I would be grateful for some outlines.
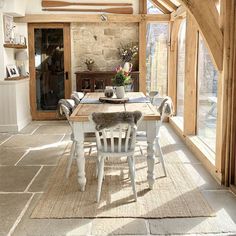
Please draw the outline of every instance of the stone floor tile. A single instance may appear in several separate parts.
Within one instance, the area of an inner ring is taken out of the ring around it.
[[[33,133],[36,134],[69,134],[71,131],[71,129],[69,125],[67,124],[63,124],[61,125],[42,125]]]
[[[37,176],[28,190],[30,192],[44,192],[47,185],[48,180],[55,168],[56,167],[50,166],[44,166],[40,172]]]
[[[0,145],[10,137],[12,136],[12,134],[0,133]]]
[[[23,192],[27,187],[39,169],[41,167],[31,166],[0,166],[0,192]]]
[[[13,136],[2,145],[5,147],[32,147],[39,150],[52,146],[57,146],[60,141],[63,137],[63,135],[27,135],[19,134]]]
[[[36,194],[33,199],[28,209],[20,222],[13,233],[12,236],[70,236],[91,235],[91,221],[93,220],[87,219],[34,219],[30,218],[30,216],[38,200],[39,200],[40,194]]]
[[[21,213],[31,196],[31,194],[27,193],[19,194],[15,194],[11,193],[13,194],[0,194],[0,236],[6,236]]]
[[[222,212],[213,217],[204,217],[184,218],[162,219],[157,219],[149,220],[150,233],[156,235],[172,235],[177,234],[181,235],[190,234],[209,234],[236,233],[236,225],[228,215]]]
[[[31,134],[35,132],[40,126],[39,124],[34,124],[36,123],[32,122],[30,124],[25,127],[21,130],[20,131],[19,133],[22,134]]]
[[[23,155],[26,151],[28,149],[20,148],[5,148],[0,146],[0,165],[14,165]]]
[[[202,191],[202,192],[204,196],[212,207],[216,210],[216,212],[222,211],[227,213],[230,217],[235,223],[236,225],[236,196],[230,192],[225,190],[221,190],[223,191]]]
[[[184,166],[186,170],[189,174],[193,180],[196,185],[202,190],[210,190],[225,189],[225,187],[217,183],[216,181],[209,173],[204,167],[202,164],[193,164],[189,163],[191,164],[184,164]]]
[[[46,148],[48,147],[43,148],[40,150],[34,150],[29,149],[29,152],[22,158],[18,164],[19,165],[57,165],[59,159],[64,153],[66,148],[66,144],[64,143],[59,143],[56,147],[52,147]]]
[[[140,219],[122,218],[113,218],[111,219],[105,218],[101,219],[94,219],[92,223],[92,235],[131,235],[129,234],[136,235],[146,235],[148,232],[146,225],[146,223],[144,219]]]

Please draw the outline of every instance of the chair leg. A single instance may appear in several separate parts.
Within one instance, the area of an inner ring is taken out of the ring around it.
[[[98,184],[97,193],[96,202],[99,202],[100,200],[101,191],[103,178],[104,172],[104,157],[102,156],[99,161],[98,172]]]
[[[89,149],[89,156],[91,156],[92,150],[92,145]]]
[[[96,178],[98,178],[99,166],[100,161],[101,157],[102,156],[97,156],[96,163]]]
[[[135,172],[134,157],[132,156],[130,156],[128,157],[129,171],[131,179],[132,187],[134,195],[135,201],[137,201],[137,194],[136,190],[135,177]]]
[[[156,140],[156,149],[158,152],[159,156],[158,157],[162,165],[163,170],[164,172],[164,176],[167,176],[165,165],[163,155],[163,153],[160,146],[159,139],[158,137]]]
[[[70,156],[68,161],[66,174],[66,178],[68,178],[70,173],[72,162],[75,156],[76,148],[76,143],[77,142],[73,141],[70,152]]]

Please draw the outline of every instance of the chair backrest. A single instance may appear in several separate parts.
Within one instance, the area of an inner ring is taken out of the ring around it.
[[[100,129],[95,131],[96,138],[98,151],[100,152],[107,153],[125,153],[134,151],[135,148],[136,138],[137,127],[139,123],[142,118],[142,114],[140,112],[140,116],[137,116],[137,113],[133,113],[131,112],[126,116],[120,116],[120,114],[125,114],[121,112],[116,113],[116,114],[118,118],[119,117],[118,121],[115,121],[114,125],[109,125],[109,127],[104,127]],[[98,113],[93,113],[90,117],[91,123],[92,121],[96,128],[99,124],[94,121],[92,116],[98,114]],[[134,122],[126,122],[127,116],[132,117]],[[108,112],[104,118],[109,120]],[[99,113],[99,116],[100,115],[105,113]],[[111,113],[110,113],[109,115],[115,115]],[[125,119],[121,119],[121,117],[123,118]]]
[[[59,104],[60,113],[65,116],[71,127],[72,129],[72,123],[69,118],[73,111],[75,106],[75,102],[71,99],[60,99],[58,104]]]
[[[80,92],[73,91],[71,95],[71,99],[73,99],[74,100],[76,105],[78,105],[84,96],[84,93]]]
[[[135,147],[136,137],[137,127],[136,125],[124,124],[119,124],[117,125],[109,128],[105,128],[99,131],[94,132],[96,135],[97,147],[99,151],[107,153],[107,152],[112,153],[117,153],[133,151]]]

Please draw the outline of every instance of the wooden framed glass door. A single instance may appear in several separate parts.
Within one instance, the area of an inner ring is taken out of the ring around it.
[[[69,97],[71,92],[71,63],[70,50],[71,52],[70,43],[70,25],[62,23],[56,24],[41,23],[39,24],[28,24],[29,44],[29,56],[30,78],[30,94],[31,112],[33,120],[40,120],[55,119],[57,118],[56,114],[57,104],[60,99]]]

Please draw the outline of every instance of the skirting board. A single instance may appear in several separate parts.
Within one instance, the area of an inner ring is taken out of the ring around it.
[[[32,121],[32,118],[31,117],[27,117],[27,118],[23,120],[17,124],[10,124],[0,125],[0,133],[6,132],[4,133],[11,132],[18,132],[26,126]]]

